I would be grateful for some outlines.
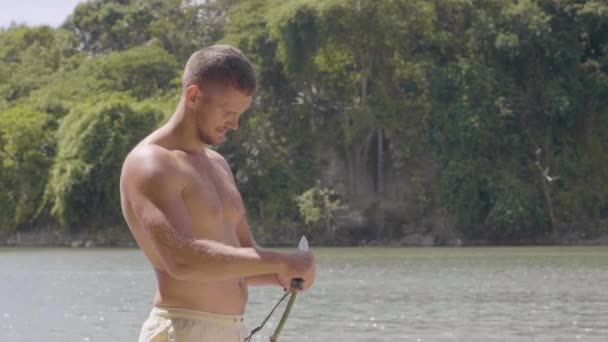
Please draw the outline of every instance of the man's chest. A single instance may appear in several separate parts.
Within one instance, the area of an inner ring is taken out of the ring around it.
[[[236,237],[236,228],[238,224],[243,218],[245,211],[240,194],[233,182],[229,173],[219,168],[208,168],[204,169],[194,169],[188,186],[184,189],[182,196],[191,217],[196,235],[202,238],[208,238],[232,244],[233,241]]]

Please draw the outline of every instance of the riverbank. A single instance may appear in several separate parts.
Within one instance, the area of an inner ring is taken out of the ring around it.
[[[0,246],[9,247],[62,247],[81,248],[104,247],[136,247],[136,244],[129,230],[117,227],[108,229],[104,231],[86,232],[72,233],[54,229],[41,229],[25,232],[18,232],[6,236],[0,237]]]
[[[431,233],[425,234],[414,233],[399,239],[382,241],[374,240],[366,240],[352,241],[350,245],[344,243],[334,244],[311,237],[313,244],[317,246],[334,246],[353,247],[360,246],[383,247],[452,247],[518,245],[524,246],[529,245],[553,245],[576,246],[608,245],[608,232],[595,237],[589,237],[583,233],[569,232],[561,234],[501,242],[490,241],[481,239],[469,239],[462,237],[454,237],[446,239]],[[102,231],[72,233],[51,229],[42,229],[26,232],[18,232],[0,237],[0,247],[63,247],[78,248],[111,247],[127,248],[137,246],[129,230],[120,226]],[[283,240],[278,243],[268,239],[260,239],[260,244],[270,247],[281,247],[294,245]]]

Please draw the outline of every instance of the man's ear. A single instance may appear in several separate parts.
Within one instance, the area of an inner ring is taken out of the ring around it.
[[[191,85],[186,88],[185,97],[186,95],[186,101],[188,104],[192,104],[198,101],[199,95],[201,91],[201,89],[196,85]]]

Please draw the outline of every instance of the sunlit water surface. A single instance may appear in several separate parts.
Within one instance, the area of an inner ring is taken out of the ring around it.
[[[309,292],[300,295],[281,336],[281,341],[510,341],[516,342],[543,341],[608,341],[608,247],[539,247],[535,248],[411,248],[391,249],[369,248],[317,249],[317,282]],[[141,324],[149,313],[154,287],[154,275],[140,251],[115,249],[0,249],[0,341],[136,341]],[[246,315],[247,324],[250,329],[258,325],[283,292],[277,288],[252,288]],[[267,341],[282,312],[281,307],[255,341]]]

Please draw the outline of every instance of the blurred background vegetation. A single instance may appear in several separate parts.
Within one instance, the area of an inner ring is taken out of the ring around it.
[[[207,1],[155,0],[95,0],[81,3],[59,28],[14,25],[0,30],[0,243],[16,244],[25,234],[47,234],[46,243],[62,244],[81,237],[105,245],[118,245],[131,239],[119,206],[118,179],[124,155],[143,137],[168,119],[179,100],[181,70],[191,52],[217,42],[237,46],[255,63],[260,85],[253,105],[244,118],[241,127],[219,150],[230,163],[247,206],[250,223],[258,242],[268,245],[291,244],[305,231],[314,244],[337,245],[385,244],[396,245],[516,244],[521,243],[573,243],[608,235],[608,108],[608,4],[602,0],[229,0]]]

